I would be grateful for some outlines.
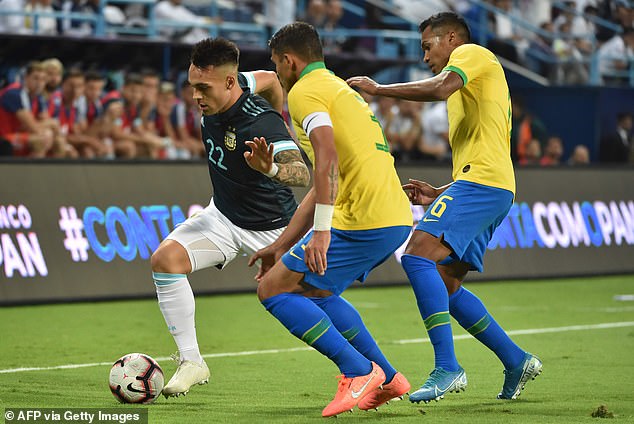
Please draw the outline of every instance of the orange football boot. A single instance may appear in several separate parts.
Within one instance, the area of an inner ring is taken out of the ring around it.
[[[381,386],[385,379],[385,375],[382,369],[376,363],[372,362],[372,371],[367,375],[349,378],[343,375],[339,376],[338,390],[333,400],[322,412],[323,417],[335,416],[346,411],[350,411],[366,396]]]
[[[358,404],[359,409],[366,410],[376,409],[380,406],[396,398],[402,400],[404,395],[410,390],[410,384],[403,374],[397,372],[391,382],[387,384],[383,384],[382,388],[377,388],[368,395],[364,397]]]

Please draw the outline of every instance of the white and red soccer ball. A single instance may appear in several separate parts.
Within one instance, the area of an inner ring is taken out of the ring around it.
[[[116,361],[111,368],[109,378],[109,384],[111,391],[117,400],[122,403],[139,403],[148,404],[154,402],[161,393],[164,385],[164,377],[162,369],[156,361],[148,355],[140,353],[132,353],[123,356]]]

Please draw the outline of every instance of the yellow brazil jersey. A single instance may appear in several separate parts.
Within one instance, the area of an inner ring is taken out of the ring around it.
[[[314,164],[314,154],[311,143],[302,126],[305,118],[312,113],[324,112],[329,115],[332,123],[339,170],[338,190],[332,224],[333,228],[344,230],[364,230],[403,225],[412,225],[413,221],[409,201],[401,186],[382,128],[365,101],[341,79],[326,69],[323,62],[315,62],[308,65],[288,94],[289,111],[301,145]]]
[[[453,171],[453,180],[464,180],[508,190],[515,193],[515,179],[510,153],[511,112],[510,95],[503,69],[494,54],[486,48],[473,44],[464,44],[455,49],[451,54],[447,66],[442,70],[456,72],[463,80],[464,86],[449,97],[447,104],[449,127],[449,141],[452,149]]]

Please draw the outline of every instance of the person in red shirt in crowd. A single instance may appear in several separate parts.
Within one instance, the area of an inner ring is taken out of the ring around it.
[[[114,99],[119,99],[123,100],[123,115],[118,121],[119,125],[112,130],[112,138],[117,155],[122,149],[121,143],[125,142],[125,150],[129,155],[129,141],[134,142],[134,151],[131,157],[142,157],[157,158],[159,153],[160,149],[164,147],[162,139],[155,134],[145,129],[142,118],[139,115],[139,105],[143,96],[143,86],[141,77],[137,74],[132,73],[127,75],[121,91],[113,91],[107,94],[103,99],[104,105]]]
[[[63,77],[60,90],[52,95],[49,101],[49,115],[58,121],[61,133],[66,136],[67,141],[78,151],[80,157],[85,158],[105,157],[112,154],[112,147],[107,145],[97,138],[87,133],[87,123],[82,117],[78,105],[80,99],[83,95],[85,84],[85,80],[83,72],[78,69],[70,69]]]
[[[555,166],[561,164],[561,159],[563,155],[563,143],[560,137],[556,136],[551,136],[548,140],[543,156],[540,161],[540,165],[545,166]]]
[[[46,81],[44,68],[40,62],[32,62],[27,65],[23,83],[11,84],[0,91],[0,137],[12,143],[14,156],[42,158],[47,156],[58,157],[76,157],[76,151],[68,144],[59,130],[59,126],[55,121],[50,119],[42,95]]]
[[[98,73],[93,71],[89,71],[84,74],[85,84],[83,96],[80,97],[78,104],[80,115],[80,120],[85,121],[88,127],[91,127],[103,112],[103,105],[101,99],[102,99],[105,82],[104,78]]]
[[[53,94],[59,90],[64,72],[64,67],[61,61],[56,58],[50,58],[41,62],[46,76],[44,89],[42,95],[46,101],[49,101]]]
[[[205,151],[204,145],[200,141],[200,139],[194,139],[190,134],[187,128],[187,121],[186,108],[183,102],[176,97],[174,84],[168,82],[164,82],[160,85],[156,111],[156,126],[159,136],[169,138],[171,142],[171,146],[165,150],[165,157],[169,159],[186,159],[202,157]]]
[[[180,98],[182,99],[184,108],[184,115],[185,128],[188,137],[198,142],[201,140],[201,112],[196,102],[193,98],[193,90],[188,80],[184,80],[181,85],[181,89]]]

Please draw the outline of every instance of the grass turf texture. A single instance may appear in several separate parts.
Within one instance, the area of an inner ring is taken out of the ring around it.
[[[597,422],[591,415],[602,405],[615,417],[609,422],[634,422],[634,326],[519,335],[512,337],[521,346],[541,357],[545,373],[530,383],[517,401],[495,400],[503,381],[502,366],[494,355],[473,338],[456,340],[457,357],[467,372],[469,385],[465,393],[448,395],[438,403],[412,404],[406,399],[370,412],[356,410],[339,417],[340,422],[380,422],[559,423]],[[206,358],[212,374],[209,386],[195,386],[185,398],[160,399],[149,407],[149,423],[306,423],[322,421],[321,410],[335,396],[337,368],[314,350]],[[0,308],[3,330],[0,339],[0,370],[73,364],[112,362],[127,352],[144,352],[156,358],[169,356],[175,349],[155,300]],[[613,295],[634,293],[634,276],[466,284],[483,301],[505,330],[520,330],[634,321],[634,302],[616,302]],[[400,344],[396,341],[427,337],[410,287],[350,289],[344,296],[356,305],[379,344],[396,368],[407,376],[414,388],[420,386],[433,367],[433,351],[429,342]],[[253,294],[197,298],[198,339],[204,354],[305,347],[264,310]],[[119,407],[107,386],[109,364],[79,368],[0,373],[0,404],[4,408],[106,408]],[[161,360],[167,381],[175,369],[175,364]],[[467,334],[454,322],[454,336]],[[146,406],[122,405],[127,412]]]

